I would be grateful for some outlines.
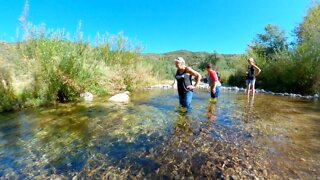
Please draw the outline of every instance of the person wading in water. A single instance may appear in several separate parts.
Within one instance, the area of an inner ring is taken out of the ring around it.
[[[255,86],[256,76],[258,76],[260,74],[261,70],[259,67],[254,64],[254,59],[252,58],[250,58],[246,61],[248,61],[248,66],[246,74],[246,93],[249,97],[250,90],[252,90],[252,93],[254,96],[255,92]]]

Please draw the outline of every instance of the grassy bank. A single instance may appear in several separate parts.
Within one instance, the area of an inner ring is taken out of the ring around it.
[[[0,92],[1,94],[0,111],[12,110],[17,107],[26,107],[53,104],[57,102],[67,102],[79,100],[80,93],[86,92],[90,92],[97,96],[101,96],[127,90],[132,91],[138,90],[146,85],[155,83],[153,68],[154,67],[141,58],[138,48],[133,48],[126,38],[120,34],[107,37],[98,37],[96,46],[91,45],[87,42],[77,35],[75,39],[71,39],[65,34],[59,31],[51,32],[37,29],[28,35],[30,38],[18,43],[1,45],[1,64],[0,68],[1,74]]]

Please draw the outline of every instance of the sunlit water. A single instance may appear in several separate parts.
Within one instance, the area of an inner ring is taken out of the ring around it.
[[[320,178],[320,102],[261,94],[248,98],[243,93],[229,92],[223,92],[216,102],[209,100],[209,93],[204,91],[196,91],[192,100],[192,113],[182,113],[178,106],[178,97],[175,90],[154,90],[133,94],[130,102],[126,104],[111,103],[101,99],[88,103],[84,102],[68,104],[60,104],[54,107],[41,108],[26,110],[14,113],[4,113],[0,115],[0,177],[28,179],[49,177],[54,178],[109,178],[113,179],[124,178],[153,178],[172,179],[208,177],[215,178],[240,178],[261,177],[274,179],[291,178],[314,179]]]

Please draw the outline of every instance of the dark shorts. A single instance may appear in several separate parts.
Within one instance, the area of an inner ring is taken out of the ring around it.
[[[213,94],[212,89],[213,87],[210,88],[211,96],[211,98],[218,98],[219,94],[220,94],[220,90],[221,86],[217,86],[216,88],[216,92],[214,93]]]

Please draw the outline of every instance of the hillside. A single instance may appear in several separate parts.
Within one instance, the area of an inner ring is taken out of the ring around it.
[[[212,58],[217,60],[216,61],[214,68],[219,71],[222,76],[224,81],[226,82],[230,75],[234,73],[236,68],[241,62],[245,58],[240,54],[224,54],[204,52],[194,52],[186,50],[180,50],[164,53],[150,53],[142,54],[143,59],[147,61],[151,61],[152,63],[156,63],[158,64],[157,68],[159,68],[159,74],[167,74],[167,76],[160,78],[172,78],[172,76],[175,72],[175,67],[172,61],[177,57],[182,57],[186,60],[186,64],[191,67],[198,71],[202,74],[206,73],[203,67],[207,62],[212,62]]]

